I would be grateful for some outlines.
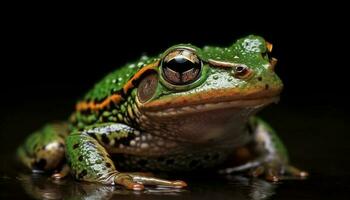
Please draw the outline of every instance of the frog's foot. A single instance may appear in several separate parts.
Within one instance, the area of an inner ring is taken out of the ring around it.
[[[253,177],[259,177],[264,176],[265,180],[273,182],[277,182],[291,176],[294,178],[306,178],[308,175],[308,173],[288,164],[283,164],[271,162],[267,162],[251,169],[248,174]]]
[[[56,180],[64,178],[69,174],[70,170],[69,166],[66,164],[64,164],[64,165],[59,172],[57,172],[51,175],[51,178],[56,179]]]
[[[142,190],[144,189],[144,185],[148,185],[160,187],[165,187],[182,188],[188,186],[185,182],[180,180],[172,181],[152,177],[148,176],[149,174],[145,176],[141,175],[138,175],[141,173],[120,173],[115,176],[114,181],[117,184],[122,185],[128,189],[135,190]]]
[[[309,173],[305,171],[299,169],[293,166],[289,165],[287,165],[286,169],[286,173],[292,175],[290,176],[296,177],[305,178],[309,176]]]
[[[22,163],[27,167],[34,172],[47,172],[55,170],[61,165],[64,159],[65,155],[65,137],[68,132],[68,127],[67,123],[63,122],[56,122],[48,124],[41,129],[36,132],[32,133],[18,149],[17,152],[17,157],[21,163]]]

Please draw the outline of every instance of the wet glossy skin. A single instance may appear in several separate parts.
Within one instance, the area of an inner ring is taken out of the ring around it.
[[[143,189],[144,185],[153,185],[173,187],[185,187],[186,183],[182,181],[169,181],[151,177],[147,174],[123,173],[118,171],[198,171],[219,168],[221,173],[230,173],[250,169],[250,175],[255,176],[264,175],[267,180],[276,181],[285,173],[300,176],[308,175],[289,165],[285,149],[273,130],[258,118],[252,117],[256,112],[268,104],[278,101],[278,96],[282,89],[282,83],[274,71],[276,60],[268,56],[273,46],[260,37],[251,35],[238,40],[227,48],[213,47],[200,48],[190,45],[177,45],[170,48],[159,56],[154,58],[142,57],[138,62],[129,64],[109,74],[102,80],[77,103],[76,110],[72,115],[68,123],[57,123],[51,124],[29,137],[23,146],[19,148],[18,154],[22,162],[31,169],[42,170],[57,170],[53,177],[60,178],[66,175],[69,171],[79,180],[109,184],[120,184],[130,189],[138,190]],[[62,160],[65,155],[68,165]]]

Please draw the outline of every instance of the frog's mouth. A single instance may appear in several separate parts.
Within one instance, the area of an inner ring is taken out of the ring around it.
[[[162,98],[143,104],[139,104],[139,109],[149,116],[160,117],[175,116],[192,113],[198,113],[219,110],[219,109],[240,108],[249,108],[249,110],[257,110],[272,103],[277,103],[279,100],[279,95],[281,91],[281,88],[271,88],[266,91],[256,90],[252,90],[243,92],[239,90],[235,89],[221,89],[199,93],[192,95],[187,95],[183,96],[174,94],[173,96],[169,96]]]

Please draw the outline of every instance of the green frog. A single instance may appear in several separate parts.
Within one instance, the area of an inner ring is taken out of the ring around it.
[[[20,161],[31,170],[51,172],[53,178],[62,178],[70,173],[78,180],[112,185],[117,184],[132,190],[143,190],[145,185],[180,188],[188,186],[183,180],[169,180],[157,178],[148,172],[154,171],[175,172],[196,172],[203,173],[207,170],[215,170],[221,173],[232,173],[246,171],[249,176],[262,177],[269,181],[279,181],[284,174],[304,178],[308,173],[289,165],[286,149],[274,131],[262,120],[254,115],[265,106],[278,101],[283,84],[274,71],[277,59],[270,57],[272,45],[259,36],[251,35],[237,40],[230,46],[224,48],[211,46],[201,48],[188,44],[183,44],[172,46],[158,56],[152,57],[143,56],[136,62],[127,64],[111,73],[101,80],[77,103],[74,111],[67,122],[54,122],[46,125],[41,129],[30,135],[18,149],[17,154]]]

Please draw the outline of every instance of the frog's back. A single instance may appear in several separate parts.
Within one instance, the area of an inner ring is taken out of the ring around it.
[[[158,65],[158,57],[152,57],[142,56],[140,59],[133,63],[129,63],[121,67],[107,75],[100,81],[89,91],[85,95],[76,105],[76,109],[69,120],[73,128],[83,129],[87,126],[102,123],[109,123],[107,122],[130,124],[132,120],[124,108],[129,105],[133,105],[133,98],[131,98],[131,91],[134,89],[137,82],[147,70]]]
[[[129,80],[143,67],[155,61],[157,58],[151,58],[146,56],[142,56],[138,61],[131,63],[125,65],[110,73],[106,76],[100,81],[88,92],[86,94],[83,98],[82,102],[100,102],[111,95],[120,93]]]

